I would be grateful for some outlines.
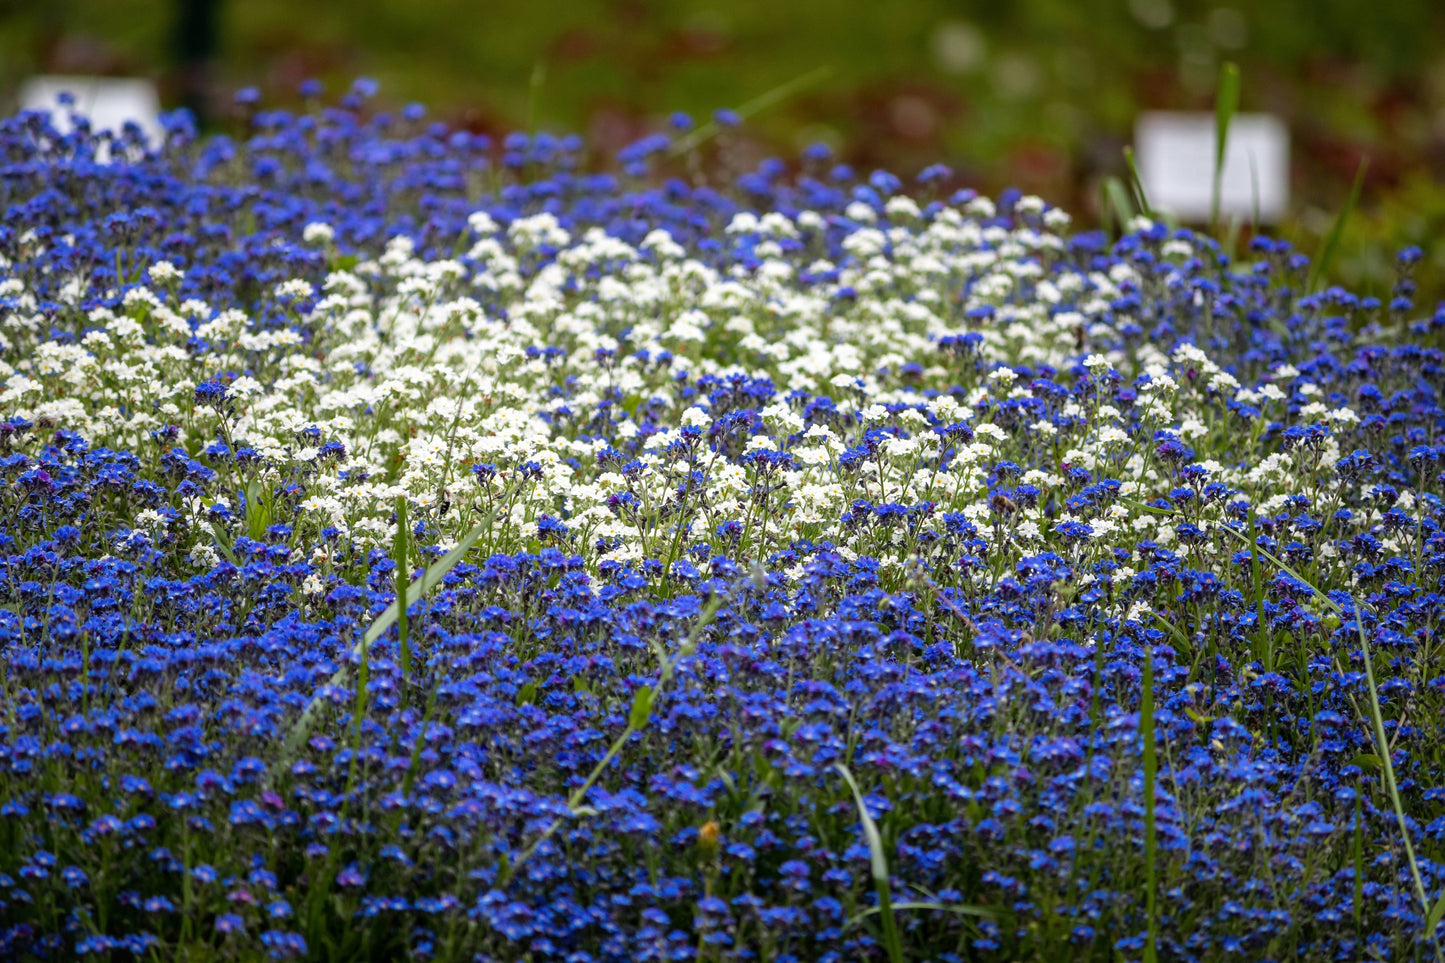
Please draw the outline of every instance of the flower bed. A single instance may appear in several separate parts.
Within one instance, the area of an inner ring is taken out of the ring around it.
[[[711,190],[652,174],[665,138],[625,151],[621,176],[584,174],[580,142],[541,135],[502,143],[365,110],[359,93],[312,117],[260,111],[247,142],[198,138],[177,118],[161,151],[59,134],[34,114],[0,123],[0,339],[0,549],[0,955],[17,958],[634,960],[1355,959],[1433,956],[1423,925],[1442,887],[1441,666],[1441,315],[1412,308],[1409,252],[1389,304],[1334,289],[1305,294],[1307,259],[1265,239],[1232,264],[1209,237],[1143,222],[1119,241],[1068,233],[1068,216],[1033,197],[934,196],[932,168],[911,193],[886,173],[862,180],[813,151],[793,171],[774,161]]]

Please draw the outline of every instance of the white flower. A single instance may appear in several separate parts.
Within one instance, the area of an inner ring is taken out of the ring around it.
[[[500,228],[487,211],[478,211],[469,215],[467,222],[469,227],[474,233],[485,236],[496,234]]]
[[[1007,434],[1004,429],[992,423],[979,424],[975,429],[975,436],[982,441],[987,441],[995,443],[999,443],[1003,441],[1007,438]]]
[[[147,269],[147,275],[152,282],[163,287],[182,279],[184,275],[182,271],[169,261],[162,260],[154,263]]]
[[[312,222],[305,226],[302,234],[303,242],[309,245],[319,245],[323,246],[331,244],[334,238],[334,230],[329,224],[318,222]]]
[[[296,300],[304,300],[314,297],[316,291],[310,283],[302,279],[290,279],[278,285],[275,292],[278,297]]]

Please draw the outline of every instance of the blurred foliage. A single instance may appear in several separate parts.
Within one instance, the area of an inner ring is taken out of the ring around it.
[[[441,119],[493,132],[527,125],[582,132],[603,156],[659,126],[672,110],[704,116],[718,106],[735,106],[824,64],[832,68],[827,82],[798,94],[748,124],[746,157],[789,153],[821,139],[859,168],[885,167],[905,175],[943,158],[954,166],[961,182],[989,190],[1015,185],[1096,217],[1102,179],[1124,173],[1121,152],[1140,109],[1211,109],[1219,62],[1236,60],[1244,74],[1243,110],[1269,110],[1287,119],[1293,141],[1294,218],[1283,230],[1312,252],[1346,195],[1361,156],[1371,160],[1361,211],[1344,236],[1334,274],[1357,285],[1389,287],[1393,248],[1413,242],[1444,267],[1445,155],[1445,13],[1441,0],[1167,0],[733,0],[307,0],[222,0],[218,56],[212,76],[217,114],[223,119],[231,90],[257,84],[271,103],[287,103],[303,78],[320,77],[336,93],[358,74],[379,79],[386,102],[422,101]],[[175,23],[180,0],[0,0],[0,91],[37,72],[150,74],[176,100]]]

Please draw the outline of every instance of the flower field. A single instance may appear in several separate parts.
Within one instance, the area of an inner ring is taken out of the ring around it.
[[[942,167],[911,183],[836,166],[821,149],[710,184],[669,178],[675,146],[658,134],[595,175],[575,137],[486,138],[366,109],[364,84],[332,108],[253,114],[249,139],[201,138],[178,116],[158,150],[23,114],[0,125],[0,959],[640,961],[1439,960],[1445,845],[1442,457],[1445,313],[1413,305],[1410,250],[1386,299],[1314,287],[1308,257],[1262,237],[1232,263],[1208,235],[1139,220],[1123,238],[1069,231],[1069,216],[1035,197],[944,192]]]

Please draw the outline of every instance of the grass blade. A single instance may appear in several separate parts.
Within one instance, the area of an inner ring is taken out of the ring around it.
[[[1145,896],[1148,933],[1143,953],[1143,963],[1154,963],[1157,959],[1157,871],[1156,860],[1157,850],[1155,786],[1157,770],[1154,717],[1154,678],[1152,662],[1152,646],[1146,644],[1141,678],[1140,733],[1143,745],[1146,889]]]
[[[874,821],[868,812],[860,790],[851,772],[846,765],[839,763],[833,767],[845,780],[853,794],[859,813],[870,855],[871,872],[879,900],[878,910],[883,927],[885,944],[891,963],[903,963],[902,950],[891,900],[888,868],[881,835]]]
[[[1399,825],[1406,857],[1422,908],[1427,912],[1427,922],[1433,917],[1437,925],[1441,916],[1445,914],[1445,895],[1432,908],[1425,888],[1409,832],[1408,824],[1399,795],[1388,739],[1384,727],[1369,645],[1363,623],[1363,604],[1352,598],[1352,607],[1366,673],[1370,713],[1387,790]],[[1305,586],[1342,619],[1349,615],[1344,608],[1276,556],[1260,546],[1251,545],[1252,550],[1257,552]],[[1433,931],[1427,928],[1427,935],[1433,942],[1434,955],[1437,960],[1445,959],[1439,942],[1433,940]],[[1226,524],[1220,527],[1241,539],[1246,536]]]
[[[1353,914],[1357,930],[1361,925],[1363,902],[1364,862],[1363,825],[1363,788],[1362,781],[1357,781],[1355,804],[1355,821],[1353,845],[1353,866],[1354,870],[1353,889]],[[1431,928],[1426,926],[1427,934]]]
[[[1257,157],[1252,150],[1248,155],[1250,167],[1251,185],[1251,232],[1258,231],[1260,220],[1260,196]]]
[[[1152,220],[1156,219],[1156,213],[1149,202],[1132,147],[1126,145],[1123,149],[1126,166],[1130,176],[1130,185],[1141,213]]]
[[[462,559],[488,529],[487,521],[483,521],[468,531],[453,549],[426,570],[422,577],[411,583],[404,600],[393,601],[372,623],[352,652],[364,662],[370,645],[397,622],[402,604],[408,606],[436,586]],[[276,762],[268,772],[268,781],[289,765],[314,728],[321,703],[321,696],[314,696],[293,725],[286,737]],[[340,686],[346,684],[350,669],[344,665],[329,679],[328,686]]]
[[[658,697],[671,678],[675,662],[692,655],[704,629],[712,624],[723,601],[722,596],[714,596],[699,615],[697,622],[678,651],[676,660],[663,662],[656,686],[642,686],[635,693],[629,712],[627,725],[583,783],[568,799],[567,808],[573,817],[594,815],[595,811],[582,805],[586,796],[611,762],[622,750],[633,734],[644,730],[650,723],[652,709],[657,703]],[[504,861],[500,869],[496,885],[501,890],[515,874],[533,855],[540,845],[559,830],[565,821],[558,817],[513,861]]]
[[[1422,906],[1430,915],[1434,915],[1439,907],[1430,906],[1411,840],[1407,822],[1399,796],[1391,755],[1390,746],[1384,726],[1373,668],[1373,663],[1363,623],[1363,615],[1360,604],[1357,600],[1353,606],[1370,699],[1370,709],[1387,788],[1397,818],[1408,863]],[[1440,945],[1435,943],[1435,953],[1438,960],[1441,954]]]
[[[1357,170],[1356,176],[1345,204],[1335,220],[1318,256],[1311,266],[1306,287],[1307,294],[1314,292],[1321,279],[1325,276],[1328,265],[1334,254],[1348,219],[1358,203],[1368,166],[1368,158],[1363,158]]]
[[[1433,940],[1436,929],[1445,913],[1445,895],[1442,895],[1430,910],[1428,914],[1424,925],[1426,937]]]
[[[1241,81],[1238,65],[1226,61],[1221,67],[1216,93],[1215,116],[1215,131],[1216,135],[1214,172],[1211,203],[1211,224],[1217,224],[1218,220],[1222,186],[1222,181],[1229,129],[1233,118],[1238,109],[1240,99]]]
[[[890,904],[893,910],[911,910],[947,912],[984,919],[995,919],[998,914],[990,908],[971,904],[949,904],[921,901],[910,901]],[[875,906],[864,909],[850,920],[850,924],[880,912],[882,908]]]
[[[393,559],[396,566],[394,576],[395,594],[397,599],[407,598],[410,582],[409,547],[408,540],[410,535],[408,523],[407,498],[402,496],[397,499],[396,515],[397,519],[397,529],[394,542]],[[403,692],[410,677],[410,667],[411,659],[407,605],[398,606],[397,619]]]
[[[828,78],[833,70],[830,66],[824,65],[777,86],[737,108],[735,112],[739,118],[745,120]],[[674,157],[686,154],[717,134],[722,128],[714,121],[709,121],[674,143],[667,153]]]
[[[546,61],[539,60],[534,63],[529,79],[526,110],[526,126],[529,142],[535,137],[537,121],[542,89],[545,83],[546,75]]]
[[[1103,181],[1103,218],[1107,224],[1111,217],[1117,225],[1117,233],[1121,235],[1127,231],[1129,222],[1133,216],[1133,209],[1128,190],[1118,177],[1110,176]]]

